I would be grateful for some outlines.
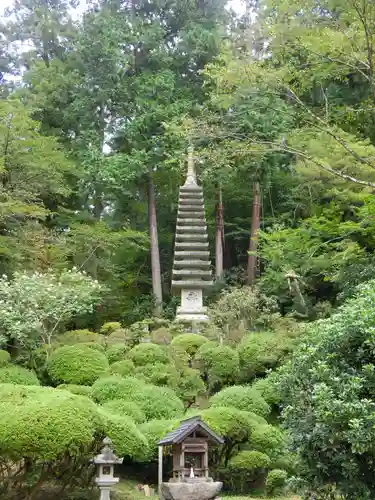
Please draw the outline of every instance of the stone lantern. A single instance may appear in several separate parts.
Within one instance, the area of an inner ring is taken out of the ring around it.
[[[123,458],[118,458],[114,453],[112,446],[112,442],[107,436],[103,441],[104,446],[100,454],[95,457],[94,462],[98,467],[98,475],[95,480],[95,481],[99,488],[100,492],[100,500],[110,500],[110,494],[111,488],[119,482],[119,478],[114,477],[114,468],[115,464],[120,464],[123,462]]]

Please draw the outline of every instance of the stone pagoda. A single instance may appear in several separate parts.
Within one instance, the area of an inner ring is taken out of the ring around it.
[[[209,248],[202,187],[197,184],[192,148],[190,146],[188,154],[188,171],[185,183],[180,189],[175,244],[172,284],[172,290],[177,293],[181,293],[181,307],[177,308],[176,319],[185,322],[204,322],[208,320],[207,308],[203,307],[203,291],[208,289],[213,284],[209,256]]]

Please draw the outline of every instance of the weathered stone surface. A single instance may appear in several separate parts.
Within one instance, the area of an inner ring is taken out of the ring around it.
[[[206,482],[188,483],[182,482],[180,483],[162,483],[161,488],[162,495],[165,500],[214,500],[222,489],[223,483],[219,482]]]

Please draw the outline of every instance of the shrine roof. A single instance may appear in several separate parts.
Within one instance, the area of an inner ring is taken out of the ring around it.
[[[173,431],[167,434],[163,439],[159,441],[158,446],[165,446],[182,443],[192,432],[198,431],[208,438],[208,439],[216,444],[223,444],[224,442],[223,438],[218,435],[202,420],[200,416],[196,416],[189,419],[182,421],[179,427]]]

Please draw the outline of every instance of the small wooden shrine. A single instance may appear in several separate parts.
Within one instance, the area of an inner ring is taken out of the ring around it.
[[[177,429],[171,432],[163,439],[158,443],[159,447],[159,486],[162,482],[163,478],[162,462],[163,456],[163,447],[172,446],[173,464],[173,476],[172,481],[182,482],[192,477],[197,478],[209,478],[208,455],[209,443],[218,444],[224,444],[223,439],[219,436],[198,416],[183,421]]]

